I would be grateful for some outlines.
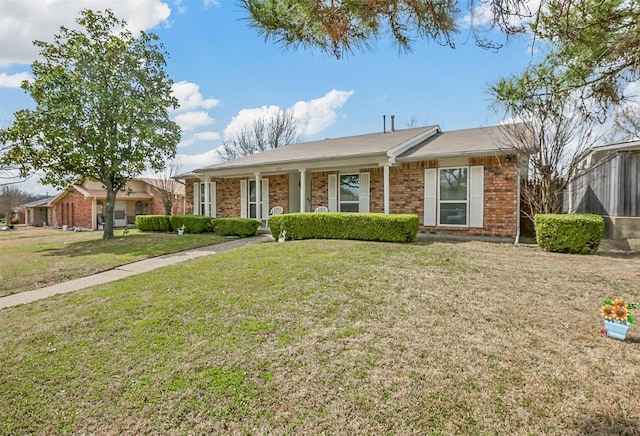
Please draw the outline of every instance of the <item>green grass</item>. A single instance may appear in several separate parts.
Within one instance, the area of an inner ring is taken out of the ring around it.
[[[64,232],[53,229],[31,228],[20,227],[16,230],[0,232],[0,245],[1,249],[0,262],[0,297],[41,287],[111,269],[124,264],[159,255],[226,241],[229,239],[213,234],[193,235],[187,234],[180,236],[170,233],[141,233],[132,229],[129,236],[122,236],[122,230],[116,230],[116,239],[102,241],[102,232]]]
[[[501,244],[469,243],[413,245],[314,240],[259,244],[195,260],[95,288],[1,311],[0,325],[0,434],[56,434],[60,433],[145,434],[283,434],[637,434],[640,428],[640,409],[636,388],[640,378],[640,333],[635,325],[625,343],[602,337],[599,309],[603,297],[638,299],[639,258],[561,255]]]

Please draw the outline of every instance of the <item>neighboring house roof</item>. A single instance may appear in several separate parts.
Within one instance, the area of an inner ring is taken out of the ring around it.
[[[185,194],[185,186],[183,183],[176,180],[169,180],[153,178],[139,178],[135,180],[140,180],[161,190],[169,190],[172,194],[184,196]]]
[[[140,192],[118,191],[116,194],[116,199],[143,200],[153,199],[153,195],[147,192]],[[94,197],[98,199],[106,199],[106,190],[100,189],[88,189],[83,186],[79,185],[73,185],[72,188],[75,189],[86,197]]]
[[[631,151],[640,151],[640,140],[610,144],[599,146],[591,147],[586,155],[578,164],[578,168],[583,171],[586,171],[595,166],[605,161],[609,158],[613,158],[618,152]]]
[[[90,189],[82,185],[74,184],[69,187],[69,189],[63,191],[50,199],[47,205],[52,205],[63,199],[70,189],[76,190],[86,198],[94,198],[102,200],[106,200],[106,190],[102,189]],[[150,200],[154,198],[151,193],[144,191],[130,191],[127,190],[123,191],[116,192],[116,199],[121,200]],[[139,180],[149,184],[151,180],[158,180],[156,179],[133,179],[135,180]],[[184,187],[180,182],[175,182],[181,185],[184,193]]]
[[[51,203],[51,201],[56,197],[46,197],[41,199],[26,203],[21,205],[20,207],[26,208],[27,207],[50,207]]]
[[[360,165],[379,165],[404,161],[421,160],[457,156],[508,152],[508,131],[513,125],[486,127],[448,132],[442,132],[438,125],[408,129],[292,144],[205,167],[174,177],[183,179],[197,177],[208,171],[220,176],[236,176],[256,171],[273,172],[291,170],[298,168],[329,169],[339,166]]]

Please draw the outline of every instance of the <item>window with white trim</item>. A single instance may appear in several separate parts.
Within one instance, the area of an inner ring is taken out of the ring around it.
[[[208,216],[215,217],[216,209],[216,182],[202,183],[196,182],[194,185],[194,214],[202,216]],[[206,204],[207,197],[205,197],[205,190],[208,185],[209,189],[208,196],[209,205]]]
[[[249,180],[249,217],[254,219],[257,217],[256,210],[258,203],[256,193],[257,195],[256,188],[256,179],[252,180]],[[262,202],[259,203],[262,204]]]
[[[340,174],[339,179],[339,212],[359,212],[360,198],[360,174]]]
[[[199,215],[204,216],[206,216],[206,210],[205,195],[206,183],[201,183],[199,184],[200,188],[200,192],[199,196],[200,202],[200,211]]]
[[[469,222],[468,216],[469,206],[469,186],[468,181],[469,167],[459,167],[457,168],[440,168],[438,181],[439,187],[439,208],[438,221],[439,225],[467,226]]]

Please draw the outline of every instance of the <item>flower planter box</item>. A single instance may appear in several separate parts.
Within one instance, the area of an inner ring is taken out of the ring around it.
[[[629,323],[616,321],[604,320],[604,326],[607,336],[610,337],[622,340],[625,340],[629,329],[630,325]]]

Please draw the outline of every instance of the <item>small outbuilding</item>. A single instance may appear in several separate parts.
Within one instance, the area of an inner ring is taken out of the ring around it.
[[[623,239],[640,238],[640,141],[611,144],[593,148],[586,158],[580,163],[580,171],[567,188],[564,194],[564,211],[571,213],[591,213],[602,215],[605,221],[605,232],[604,237],[608,239]]]

